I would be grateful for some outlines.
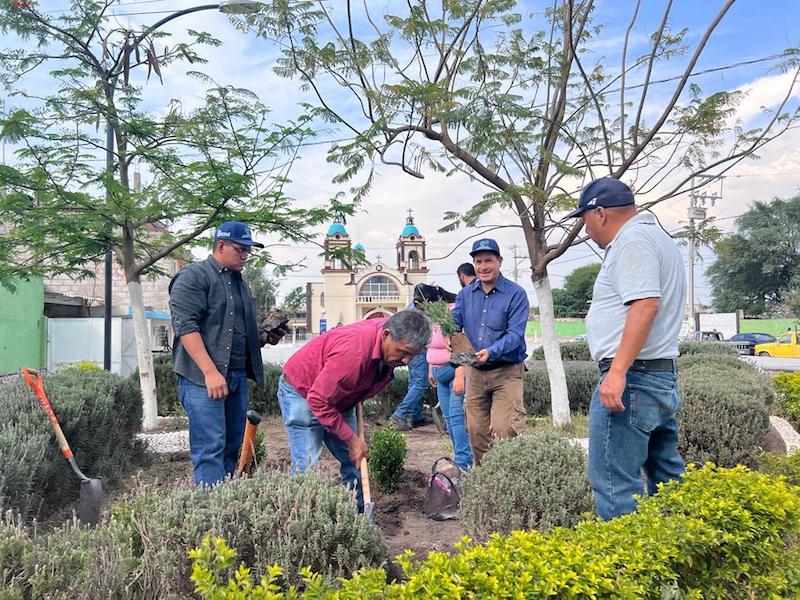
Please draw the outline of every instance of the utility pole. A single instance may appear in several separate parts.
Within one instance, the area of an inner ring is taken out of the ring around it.
[[[519,266],[520,262],[525,260],[526,257],[523,255],[517,255],[517,245],[511,246],[512,254],[513,265],[512,274],[513,279],[517,284],[519,281]]]
[[[721,194],[701,192],[697,190],[716,180],[721,180],[722,176],[710,176],[702,175],[692,179],[692,189],[689,193],[688,222],[689,233],[688,238],[688,258],[689,266],[688,289],[689,294],[688,311],[688,330],[690,334],[694,332],[696,320],[695,299],[695,271],[696,237],[695,220],[702,221],[707,217],[706,203],[708,200],[713,207],[716,201],[721,199]],[[695,179],[699,180],[695,186]]]

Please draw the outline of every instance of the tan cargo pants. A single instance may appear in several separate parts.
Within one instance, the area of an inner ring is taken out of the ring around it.
[[[467,373],[466,394],[465,406],[466,410],[466,422],[475,465],[479,464],[483,456],[496,440],[508,439],[524,433],[526,427],[525,420],[526,416],[523,399],[524,363],[519,363],[483,371],[470,366]]]

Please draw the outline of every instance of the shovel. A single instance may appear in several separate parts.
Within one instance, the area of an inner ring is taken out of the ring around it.
[[[38,371],[22,367],[21,371],[24,378],[36,395],[39,403],[47,414],[55,431],[56,438],[63,456],[68,462],[70,466],[81,482],[78,516],[83,524],[96,525],[99,521],[102,498],[102,484],[100,479],[87,477],[79,468],[74,458],[73,453],[62,431],[49,401],[45,393],[43,381]]]
[[[362,486],[362,492],[364,503],[364,514],[372,524],[375,524],[375,510],[371,498],[371,494],[369,481],[368,462],[366,458],[363,458],[359,467]],[[357,425],[357,435],[366,442],[365,437],[362,406],[360,402],[356,407]]]

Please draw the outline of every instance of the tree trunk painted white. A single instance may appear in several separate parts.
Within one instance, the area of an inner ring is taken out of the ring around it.
[[[544,355],[550,384],[551,396],[551,409],[554,427],[565,427],[571,423],[567,386],[564,367],[560,352],[560,347],[556,332],[556,326],[551,288],[548,275],[533,283],[539,304],[540,317]]]
[[[140,385],[143,399],[143,430],[155,429],[158,424],[158,415],[155,379],[149,327],[146,320],[142,288],[139,281],[128,281],[128,287],[131,301],[132,313],[137,350],[137,359],[139,370]]]

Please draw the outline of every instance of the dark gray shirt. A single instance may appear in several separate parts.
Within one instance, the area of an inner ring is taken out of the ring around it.
[[[242,279],[240,274],[234,272],[232,275],[233,284],[231,287],[233,293],[235,309],[234,331],[233,340],[231,347],[231,354],[229,368],[242,370],[247,368],[247,332],[244,315],[244,310],[243,299],[241,289]]]
[[[189,264],[176,274],[170,284],[170,307],[175,337],[173,348],[173,364],[176,373],[199,385],[205,385],[204,376],[181,343],[180,337],[189,333],[199,332],[211,358],[222,375],[226,376],[230,366],[235,324],[235,299],[232,289],[238,275],[223,267],[210,255],[205,261]],[[260,358],[260,346],[255,313],[255,304],[248,285],[241,279],[240,285],[246,334],[247,374],[262,388],[264,384],[263,367]]]

